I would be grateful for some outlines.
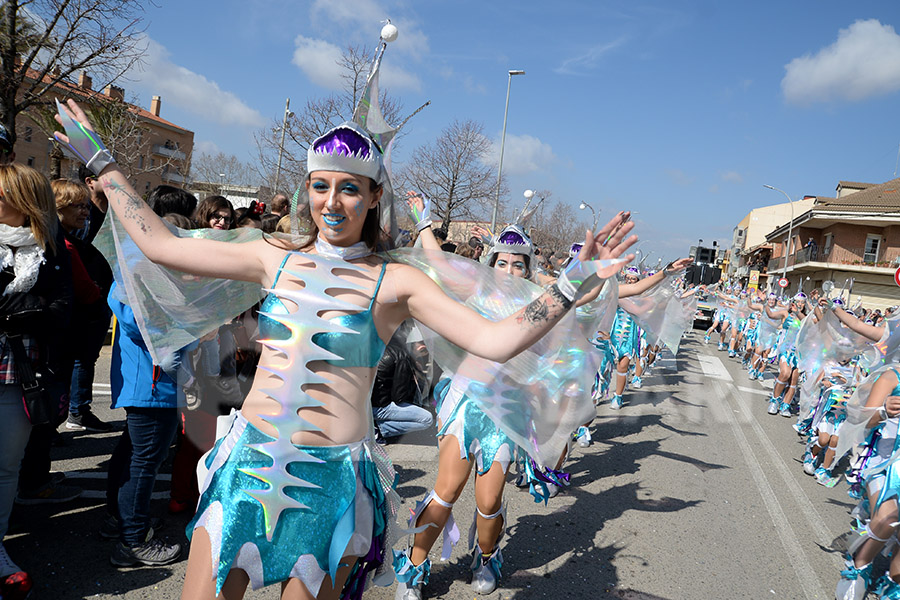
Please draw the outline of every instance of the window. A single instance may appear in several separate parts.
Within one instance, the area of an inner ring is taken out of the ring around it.
[[[145,183],[145,191],[149,191],[150,189],[150,183],[149,181]]]
[[[825,236],[823,252],[822,253],[823,257],[827,257],[830,253],[833,246],[833,234],[828,232]]]
[[[866,243],[864,248],[863,261],[866,263],[873,263],[878,262],[881,238],[881,235],[868,234],[866,238]]]
[[[144,164],[145,158],[144,156],[140,156],[139,159],[139,168],[142,169],[144,168]]]
[[[24,141],[28,142],[32,142],[32,137],[33,131],[32,127],[28,126],[26,126],[24,132]]]
[[[151,168],[155,168],[156,165],[154,164],[156,163],[155,159],[151,158],[150,161],[150,166]]]
[[[35,163],[35,157],[31,156],[32,157],[28,157],[27,162],[27,166],[32,167],[34,167]]]

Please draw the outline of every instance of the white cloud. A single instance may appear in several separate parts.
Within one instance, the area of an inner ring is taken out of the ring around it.
[[[202,140],[200,141],[195,141],[193,148],[193,152],[197,157],[201,154],[215,155],[221,152],[220,148],[214,142],[207,140]]]
[[[782,90],[787,102],[802,105],[834,100],[859,101],[870,97],[887,94],[900,89],[900,38],[892,26],[881,24],[877,19],[855,21],[850,27],[840,30],[836,42],[819,50],[814,56],[809,54],[794,59],[785,66],[786,74],[782,81]]]
[[[211,81],[202,75],[175,64],[170,59],[170,53],[165,47],[148,37],[144,71],[139,82],[149,91],[162,97],[163,107],[169,103],[189,112],[222,124],[252,127],[261,127],[266,121],[258,111],[250,107],[231,92],[223,91],[216,82]]]
[[[292,62],[301,69],[312,82],[329,90],[337,90],[342,87],[341,68],[338,64],[341,56],[341,48],[324,40],[313,39],[298,35],[295,40],[295,49]]]
[[[607,54],[626,43],[628,39],[625,35],[615,40],[606,43],[595,45],[582,54],[564,60],[554,71],[559,74],[572,75],[577,75],[582,74],[586,71],[594,69],[599,61]]]
[[[299,34],[295,39],[295,50],[291,61],[314,83],[328,90],[341,90],[345,83],[342,77],[343,70],[338,63],[342,54],[342,48],[325,40],[309,38]],[[396,90],[406,89],[418,91],[422,88],[419,78],[407,71],[392,64],[382,63],[380,83],[385,89]]]
[[[503,167],[503,173],[510,175],[521,175],[544,170],[557,160],[550,145],[530,135],[515,135],[507,134],[504,148]],[[500,140],[493,140],[489,155],[488,162],[495,165],[499,162]]]
[[[725,182],[734,183],[743,183],[743,177],[738,172],[734,171],[728,171],[721,174],[721,180]]]
[[[414,20],[392,17],[389,10],[385,8],[375,0],[315,0],[311,8],[312,17],[325,17],[329,22],[345,25],[353,25],[365,29],[372,28],[389,18],[398,29],[399,34],[397,40],[389,44],[392,50],[410,55],[414,58],[420,59],[429,52],[429,45],[427,36],[420,30]],[[371,46],[378,40],[376,38],[365,42]]]

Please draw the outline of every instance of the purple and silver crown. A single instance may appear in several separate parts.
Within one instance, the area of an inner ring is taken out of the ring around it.
[[[493,244],[488,253],[487,258],[488,264],[492,264],[494,256],[499,253],[519,254],[527,257],[530,267],[534,252],[533,245],[530,236],[520,227],[516,225],[509,225],[499,232],[499,234],[495,239]]]
[[[381,185],[386,174],[383,167],[382,151],[364,128],[349,120],[333,128],[313,142],[308,149],[307,158],[307,172],[324,171],[332,171],[348,173],[368,177]]]

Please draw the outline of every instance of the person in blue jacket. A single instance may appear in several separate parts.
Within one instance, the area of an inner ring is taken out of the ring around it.
[[[109,559],[114,566],[163,565],[177,561],[183,551],[180,544],[167,542],[153,534],[149,512],[152,493],[159,468],[165,459],[176,432],[178,423],[178,407],[184,403],[184,395],[176,380],[170,374],[177,372],[179,355],[172,357],[172,364],[155,365],[139,331],[132,309],[118,299],[116,283],[108,296],[108,303],[116,319],[112,352],[110,381],[112,396],[112,408],[124,408],[126,412],[126,427],[110,459],[107,495],[108,510],[117,523],[119,540]]]

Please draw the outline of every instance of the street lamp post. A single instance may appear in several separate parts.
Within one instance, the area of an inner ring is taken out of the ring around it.
[[[274,188],[274,193],[278,193],[280,181],[280,173],[281,169],[284,146],[287,119],[293,116],[293,112],[289,110],[290,100],[291,99],[287,98],[283,118],[283,123],[281,129],[281,136],[279,150]]]
[[[491,228],[492,232],[496,229],[496,225],[499,207],[501,182],[506,130],[511,83],[511,79],[513,75],[525,75],[525,70],[508,70],[508,84],[501,141],[500,154],[499,158],[496,196],[492,214]]]
[[[791,217],[789,223],[787,246],[783,269],[782,278],[786,278],[786,272],[789,255],[790,256],[792,248],[792,229],[794,216],[793,201],[787,193],[780,189],[764,183],[764,187],[768,189],[780,192],[787,198],[790,205],[791,213]]]
[[[593,225],[592,232],[596,234],[597,222],[600,210],[596,211],[586,202],[582,201],[579,206],[580,211],[586,208],[590,209],[593,219]]]

